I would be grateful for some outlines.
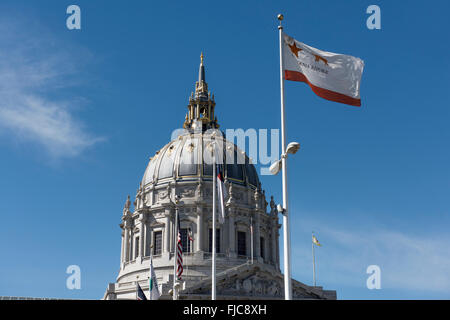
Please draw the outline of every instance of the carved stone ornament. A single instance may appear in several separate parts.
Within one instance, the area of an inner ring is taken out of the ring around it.
[[[168,191],[166,190],[162,190],[158,192],[158,198],[159,200],[163,200],[167,198],[168,196]]]
[[[157,196],[159,200],[163,200],[167,198],[170,194],[170,187],[168,184],[167,187],[164,189],[159,190],[157,194]]]
[[[194,143],[191,142],[187,147],[187,151],[190,153],[192,153],[192,151],[193,151],[195,147]]]
[[[181,193],[181,197],[191,198],[195,196],[195,189],[191,188],[186,188],[188,187],[184,188],[183,188],[180,193]]]
[[[130,213],[130,207],[131,203],[130,199],[130,195],[128,195],[128,196],[123,209],[123,214],[126,215],[129,211]]]
[[[270,212],[272,215],[276,215],[277,213],[276,206],[272,195],[271,197],[270,206],[271,210]]]

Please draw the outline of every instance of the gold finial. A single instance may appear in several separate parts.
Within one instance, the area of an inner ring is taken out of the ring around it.
[[[282,25],[282,21],[284,18],[283,14],[278,14],[277,18],[278,18],[280,25],[279,23],[278,29],[282,30],[283,29]]]
[[[201,52],[201,57],[200,55],[201,60],[201,64],[203,64],[203,52]]]

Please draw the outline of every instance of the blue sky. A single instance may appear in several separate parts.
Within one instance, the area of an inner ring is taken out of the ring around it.
[[[119,267],[121,211],[127,195],[134,196],[150,156],[168,142],[172,131],[182,125],[189,96],[197,76],[200,52],[204,51],[207,81],[216,98],[216,111],[221,128],[279,128],[279,63],[276,13],[285,13],[285,32],[308,45],[327,51],[348,54],[362,58],[365,62],[361,88],[362,108],[357,108],[326,101],[316,96],[304,83],[286,82],[287,135],[289,141],[299,141],[303,148],[289,160],[293,278],[308,284],[312,283],[311,230],[315,231],[323,246],[316,251],[318,285],[337,290],[340,299],[450,299],[450,235],[449,105],[450,63],[446,55],[449,50],[447,16],[450,5],[443,1],[246,1],[207,2],[91,1],[4,1],[0,4],[0,251],[2,255],[0,270],[0,295],[96,299],[102,297],[108,282],[114,282]],[[66,289],[66,267],[73,264],[79,265],[82,273],[82,290]],[[72,3],[81,7],[82,30],[66,29],[66,9]],[[381,7],[381,30],[367,30],[365,9],[373,3]],[[281,203],[281,177],[261,176],[263,189]],[[366,267],[373,264],[381,266],[381,290],[367,290]]]

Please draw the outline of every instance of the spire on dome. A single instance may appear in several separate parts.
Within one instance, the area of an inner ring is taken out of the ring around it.
[[[205,78],[205,70],[203,62],[203,53],[201,53],[200,60],[199,75],[198,80],[196,83],[196,89],[195,94],[196,98],[199,98],[203,100],[207,100],[208,98],[208,87]]]
[[[202,82],[206,82],[205,76],[205,72],[203,62],[203,53],[201,53],[200,60],[201,58],[199,73],[199,82],[204,81]]]
[[[212,128],[218,128],[217,119],[214,115],[214,110],[215,104],[214,99],[214,95],[211,96],[210,92],[208,92],[208,86],[206,82],[204,62],[204,57],[202,52],[200,56],[200,61],[198,81],[195,84],[195,94],[192,94],[189,99],[188,112],[183,127],[187,129],[204,130]]]

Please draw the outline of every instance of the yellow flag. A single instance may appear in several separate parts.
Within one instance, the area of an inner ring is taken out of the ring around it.
[[[313,234],[312,238],[312,242],[318,246],[322,246],[321,245],[315,236]]]

